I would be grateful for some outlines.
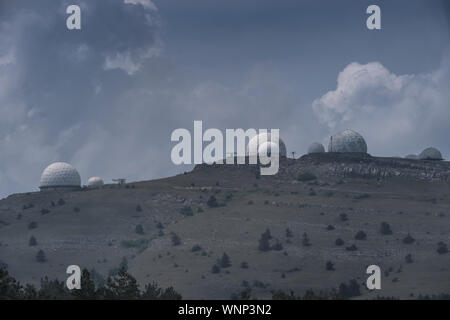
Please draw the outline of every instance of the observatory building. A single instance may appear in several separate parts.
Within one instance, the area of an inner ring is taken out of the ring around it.
[[[255,156],[254,151],[261,152],[271,152],[271,150],[276,148],[278,144],[279,154],[282,157],[286,157],[286,147],[284,142],[279,138],[275,141],[277,139],[272,140],[271,133],[260,133],[252,138],[247,146],[246,152],[248,156]],[[252,153],[249,151],[252,150]]]
[[[309,147],[307,151],[308,154],[317,153],[324,153],[325,151],[325,150],[324,146],[320,143],[314,142]]]
[[[77,170],[69,164],[64,162],[55,162],[48,166],[43,172],[41,176],[39,189],[40,188],[41,191],[50,190],[73,189],[79,189],[81,184],[81,179],[79,174]]]
[[[95,176],[88,179],[87,186],[90,188],[100,188],[104,185],[104,181],[99,177],[98,177]]]
[[[363,137],[358,133],[352,130],[346,129],[331,137],[328,147],[328,152],[340,152],[345,153],[343,152],[362,153],[367,153],[367,145]]]
[[[427,148],[420,153],[418,157],[421,160],[443,160],[443,158],[441,152],[437,149],[432,147],[428,147],[430,148]]]

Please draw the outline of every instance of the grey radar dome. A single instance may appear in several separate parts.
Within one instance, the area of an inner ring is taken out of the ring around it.
[[[46,167],[41,176],[39,189],[44,190],[60,189],[71,188],[80,188],[81,183],[81,179],[79,173],[74,167],[67,163],[63,162],[56,162]]]
[[[346,129],[331,137],[328,147],[328,152],[340,152],[367,153],[367,145],[363,137],[358,133],[352,130]]]
[[[249,142],[247,146],[246,152],[248,156],[253,156],[258,154],[258,152],[266,152],[268,147],[271,150],[276,148],[273,144],[277,144],[279,151],[279,155],[286,158],[286,147],[284,143],[281,138],[276,139],[272,137],[271,133],[260,133],[252,138]]]
[[[314,142],[309,147],[307,152],[308,154],[315,153],[324,153],[325,151],[325,150],[324,146],[320,143]]]
[[[278,147],[278,146],[276,143],[272,142],[265,142],[259,146],[258,151],[259,155],[264,154],[270,156],[274,150],[275,151]],[[279,153],[279,150],[278,151]]]
[[[419,159],[422,160],[443,160],[441,152],[437,149],[432,147],[429,147],[422,151],[419,155]]]
[[[104,184],[104,180],[99,177],[94,176],[94,177],[89,178],[88,181],[87,186],[90,188],[99,188],[103,186]]]

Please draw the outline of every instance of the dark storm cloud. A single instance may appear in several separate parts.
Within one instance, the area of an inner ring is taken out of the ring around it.
[[[15,182],[30,189],[29,183],[37,186],[39,173],[49,161],[60,159],[69,161],[98,127],[102,127],[112,114],[117,93],[131,88],[130,75],[138,72],[144,62],[158,55],[161,46],[158,36],[158,24],[156,8],[149,6],[149,2],[110,0],[105,11],[104,1],[78,1],[82,11],[82,31],[69,31],[66,27],[66,7],[73,2],[44,0],[36,1],[19,1],[3,1],[0,29],[0,80],[2,85],[0,97],[2,121],[6,123],[1,128],[3,150],[8,150],[2,157],[2,190],[14,189]],[[16,180],[12,184],[6,180]]]

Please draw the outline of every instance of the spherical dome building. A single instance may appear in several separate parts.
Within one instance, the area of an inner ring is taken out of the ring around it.
[[[313,142],[309,147],[307,152],[308,154],[317,153],[323,153],[325,152],[325,148],[324,147],[321,143]]]
[[[66,189],[73,189],[80,188],[81,183],[81,179],[79,174],[77,170],[69,164],[64,162],[55,162],[48,166],[43,172],[41,176],[40,183],[40,187],[41,191],[45,190]]]
[[[441,152],[437,149],[432,147],[429,147],[422,151],[419,155],[419,159],[422,160],[443,160]]]
[[[252,138],[247,146],[247,148],[246,152],[248,156],[254,156],[256,151],[256,153],[263,152],[263,150],[260,151],[260,149],[263,145],[266,151],[268,147],[269,148],[270,148],[270,144],[278,144],[279,154],[282,157],[286,157],[286,148],[285,144],[282,140],[281,138],[276,139],[275,138],[273,142],[272,139],[271,133],[260,133]],[[265,144],[268,143],[267,145]],[[272,148],[274,147],[273,145]]]
[[[278,147],[278,145],[276,143],[272,142],[264,142],[259,146],[258,151],[259,155],[263,154],[266,155],[270,156],[272,154],[272,150],[276,150]],[[279,153],[279,150],[278,151]]]
[[[90,188],[99,188],[103,186],[104,185],[104,181],[99,177],[98,177],[95,176],[88,179],[87,186]]]
[[[363,137],[358,133],[352,130],[346,129],[331,137],[328,147],[328,152],[340,152],[345,153],[343,152],[362,153],[367,153],[367,145]]]
[[[404,157],[407,159],[415,160],[419,159],[418,155],[413,154],[409,154]]]

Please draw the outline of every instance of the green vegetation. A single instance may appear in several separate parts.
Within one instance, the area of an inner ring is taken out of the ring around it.
[[[391,235],[393,233],[390,226],[387,222],[382,222],[380,226],[380,233],[384,235]]]
[[[447,246],[448,245],[443,242],[439,242],[438,244],[438,248],[437,251],[440,255],[445,254],[449,252],[449,251]]]
[[[272,237],[269,229],[265,229],[267,230],[263,233],[262,233],[260,238],[259,241],[258,249],[261,251],[265,252],[270,250],[271,249],[270,242],[269,240],[273,238]]]
[[[56,300],[54,299],[63,300],[179,300],[183,297],[171,287],[163,289],[153,282],[146,285],[142,292],[135,278],[128,273],[125,269],[120,269],[116,275],[108,278],[104,284],[100,285],[96,284],[93,274],[89,273],[85,268],[82,272],[80,290],[68,290],[64,282],[56,280],[50,280],[46,277],[41,280],[40,288],[38,289],[31,285],[23,286],[16,280],[4,269],[0,267],[0,300]]]
[[[357,194],[353,196],[353,199],[358,200],[365,199],[370,197],[370,194],[366,193],[360,193],[362,194]]]
[[[121,241],[121,245],[123,248],[130,249],[132,248],[137,250],[138,253],[140,253],[147,249],[150,242],[150,240],[148,239],[137,239],[133,240],[125,240]]]
[[[37,245],[37,241],[35,237],[33,236],[31,236],[29,240],[29,246],[35,246]]]
[[[361,230],[359,231],[358,231],[354,238],[357,240],[366,240],[367,238],[367,236],[365,232]]]
[[[183,206],[180,210],[180,214],[181,214],[185,216],[193,216],[194,214],[193,209],[189,206]]]
[[[218,261],[218,265],[222,268],[227,268],[231,266],[231,261],[228,255],[224,252],[222,256]]]
[[[29,230],[36,229],[38,225],[37,222],[33,221],[29,223],[28,228]]]
[[[215,196],[213,195],[211,195],[207,202],[208,207],[213,208],[218,207],[219,205]]]
[[[171,238],[172,244],[173,246],[177,246],[181,244],[181,239],[176,233],[172,232],[171,234]]]
[[[403,238],[402,242],[405,244],[411,244],[415,242],[415,239],[408,233],[406,237],[404,238]]]
[[[36,256],[36,261],[40,263],[43,263],[47,261],[47,259],[44,251],[42,249],[40,250],[39,250]]]
[[[309,172],[305,172],[303,173],[299,173],[297,176],[297,180],[303,182],[305,182],[315,180],[318,178],[313,174]]]
[[[140,235],[143,235],[145,233],[144,230],[143,226],[141,224],[137,224],[139,225],[136,225],[135,230],[136,233]]]

